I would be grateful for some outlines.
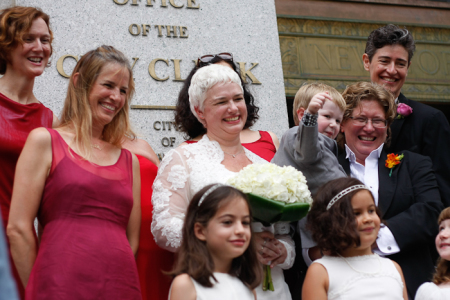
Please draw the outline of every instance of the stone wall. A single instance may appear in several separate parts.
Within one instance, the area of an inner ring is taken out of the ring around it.
[[[233,53],[235,61],[241,66],[241,74],[248,82],[260,108],[260,119],[253,128],[273,131],[280,137],[288,127],[280,49],[274,0],[219,1],[201,0],[128,0],[64,1],[57,4],[52,0],[15,0],[16,5],[39,7],[51,16],[51,27],[54,33],[52,64],[36,81],[35,88],[36,97],[59,115],[64,100],[69,76],[77,60],[84,53],[103,44],[111,45],[125,53],[132,63],[136,88],[136,94],[132,103],[131,117],[136,131],[143,136],[157,152],[161,154],[175,147],[183,141],[182,135],[172,127],[173,109],[183,80],[194,66],[194,62],[200,55],[227,52]]]

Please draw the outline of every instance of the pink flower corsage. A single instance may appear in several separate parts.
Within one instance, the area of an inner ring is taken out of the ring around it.
[[[411,107],[408,105],[403,103],[399,103],[397,107],[397,119],[401,119],[406,117],[410,115],[413,111]]]

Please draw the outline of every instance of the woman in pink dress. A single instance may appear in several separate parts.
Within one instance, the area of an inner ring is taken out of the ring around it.
[[[38,9],[30,7],[21,7],[17,6],[0,11],[0,74],[4,76],[0,78],[0,193],[0,209],[3,220],[3,227],[5,231],[8,221],[14,177],[17,161],[30,131],[39,127],[51,127],[57,125],[58,120],[51,111],[38,101],[33,92],[35,78],[41,75],[48,64],[52,51],[52,44],[53,34],[49,27],[49,16]],[[11,264],[19,293],[23,300],[24,294],[24,289],[11,259]]]
[[[83,55],[77,64],[71,76],[67,95],[61,118],[62,125],[55,130],[42,128],[35,129],[30,133],[18,162],[13,191],[9,222],[7,231],[11,245],[11,252],[24,287],[27,299],[132,299],[137,300],[141,298],[138,275],[134,255],[138,249],[140,218],[140,184],[139,163],[136,156],[120,147],[124,136],[134,137],[129,125],[129,103],[134,91],[133,78],[129,62],[122,53],[109,46],[102,46]],[[37,216],[43,228],[39,250],[33,235],[33,220]]]

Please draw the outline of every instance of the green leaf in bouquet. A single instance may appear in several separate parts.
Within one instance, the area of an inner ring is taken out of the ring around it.
[[[306,203],[286,203],[270,199],[256,195],[252,193],[248,193],[249,202],[252,210],[253,218],[258,221],[262,222],[265,226],[280,221],[297,221],[301,219],[306,216],[309,210],[310,205]]]

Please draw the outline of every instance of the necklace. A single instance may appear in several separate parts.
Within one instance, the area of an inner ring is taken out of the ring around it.
[[[366,272],[360,271],[355,269],[346,258],[339,254],[337,255],[342,258],[352,270],[358,273],[363,274],[372,275],[377,274],[381,271],[382,267],[381,257],[380,259],[379,255],[375,254],[378,260],[379,264],[379,269],[375,272]]]
[[[91,144],[91,147],[99,150],[102,151],[103,148],[99,146],[101,145],[97,144]]]
[[[225,154],[232,156],[234,158],[243,151],[243,148],[241,148],[238,152],[234,154],[228,153],[222,150]]]

